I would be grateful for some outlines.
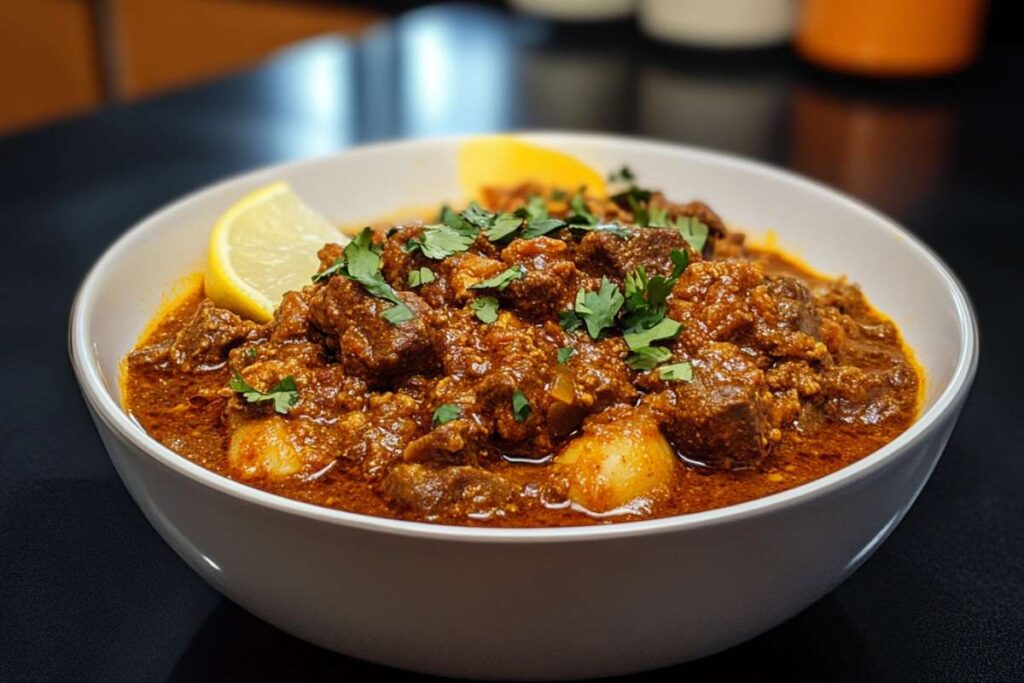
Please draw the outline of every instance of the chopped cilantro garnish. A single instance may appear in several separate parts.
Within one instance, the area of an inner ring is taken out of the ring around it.
[[[666,316],[649,328],[625,333],[623,338],[631,350],[636,351],[641,348],[652,346],[654,342],[674,339],[680,332],[682,328],[680,323]]]
[[[394,325],[409,321],[416,316],[410,307],[404,303],[399,303],[386,309],[380,314],[383,319]]]
[[[665,381],[692,381],[692,367],[690,363],[685,361],[677,363],[659,368],[659,378]]]
[[[623,296],[617,285],[613,284],[603,277],[598,292],[589,292],[581,287],[577,293],[575,301],[574,311],[584,322],[591,337],[597,339],[604,330],[614,326],[616,316],[623,304],[624,300]]]
[[[512,396],[512,407],[514,419],[518,422],[525,422],[529,417],[532,411],[529,401],[523,392],[517,389]]]
[[[493,222],[495,218],[495,214],[484,209],[475,201],[470,203],[468,207],[459,214],[463,220],[476,227],[482,229],[489,227]]]
[[[457,212],[450,207],[446,205],[443,206],[439,216],[439,222],[452,228],[459,232],[472,230],[473,226],[467,221]]]
[[[670,253],[670,258],[673,264],[673,272],[671,276],[673,287],[675,282],[681,276],[688,266],[690,261],[689,252],[673,249]]]
[[[435,274],[428,267],[420,267],[409,272],[408,277],[408,283],[409,287],[414,288],[433,282],[436,278]]]
[[[552,189],[551,195],[551,199],[555,201],[561,201],[565,199],[566,193],[563,189]]]
[[[648,213],[646,227],[659,228],[664,228],[671,227],[668,214],[668,209],[663,207],[649,206],[647,211]]]
[[[568,361],[575,353],[575,349],[572,347],[562,347],[557,350],[556,356],[558,364],[565,365]]]
[[[327,280],[335,275],[343,273],[345,268],[345,261],[344,257],[337,257],[329,267],[324,270],[313,275],[311,279],[313,283],[318,283]]]
[[[245,359],[251,361],[256,359],[258,355],[258,350],[254,347],[249,347],[245,349],[244,354]]]
[[[623,239],[627,239],[631,237],[633,233],[627,228],[617,223],[606,223],[593,225],[577,224],[570,223],[568,227],[574,230],[589,232],[606,232],[617,236]]]
[[[548,212],[547,205],[542,197],[535,195],[530,197],[526,204],[519,208],[514,214],[525,221],[525,228],[520,236],[524,239],[531,239],[541,236],[566,225],[565,221],[550,217]]]
[[[546,219],[531,220],[522,234],[522,239],[531,239],[545,235],[553,231],[566,225],[564,221],[554,218],[544,218]]]
[[[229,389],[240,394],[249,403],[273,402],[274,410],[281,414],[287,414],[292,406],[298,402],[298,393],[294,376],[285,376],[267,392],[261,392],[250,385],[237,369],[232,369],[233,375],[227,385]]]
[[[488,324],[497,321],[499,304],[496,298],[491,296],[484,297],[480,297],[473,301],[471,307],[475,312],[476,317],[483,323]]]
[[[709,227],[701,221],[695,216],[683,216],[676,219],[673,226],[683,237],[696,253],[701,253],[707,241],[709,234]]]
[[[496,289],[501,292],[512,282],[521,279],[525,276],[525,269],[520,265],[515,265],[493,277],[482,281],[470,286],[469,289]]]
[[[336,275],[343,275],[359,283],[371,295],[391,302],[395,305],[383,311],[380,316],[394,325],[414,318],[414,312],[400,299],[395,291],[383,278],[380,272],[380,258],[372,241],[372,229],[366,226],[344,249],[343,256],[338,258],[329,268],[313,277],[313,282],[319,282]]]
[[[628,166],[624,165],[620,170],[610,173],[608,177],[609,182],[616,183],[631,183],[635,180],[635,176]]]
[[[498,242],[514,233],[523,223],[523,218],[510,213],[504,213],[495,217],[493,225],[483,230],[486,237],[493,242]]]
[[[638,226],[643,227],[647,227],[649,223],[649,213],[645,204],[632,195],[627,195],[626,200],[633,215],[633,223]]]
[[[637,370],[651,370],[657,365],[671,359],[672,355],[670,351],[663,347],[645,346],[633,350],[626,359],[626,364],[631,368]]]
[[[570,225],[577,226],[593,226],[598,224],[598,218],[589,209],[582,193],[577,193],[572,198],[569,204],[570,212],[566,220]]]
[[[432,427],[434,428],[459,418],[462,416],[462,409],[460,405],[446,403],[438,407],[434,412],[432,418]]]
[[[471,226],[462,229],[443,224],[425,225],[421,236],[410,239],[406,244],[406,251],[413,252],[419,249],[426,257],[436,260],[441,260],[456,253],[465,251],[471,246],[475,239],[475,229]]]
[[[559,313],[559,326],[563,329],[570,332],[574,331],[583,326],[583,320],[577,315],[575,311],[563,311]]]

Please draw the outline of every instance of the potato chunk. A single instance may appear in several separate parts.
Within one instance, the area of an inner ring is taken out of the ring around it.
[[[228,463],[236,475],[243,479],[261,478],[279,480],[297,472],[303,467],[304,462],[283,418],[275,416],[264,419],[245,422],[232,429],[228,454]]]
[[[632,411],[613,421],[589,424],[582,435],[571,441],[556,460],[569,480],[568,494],[571,501],[593,512],[601,513],[636,504],[641,504],[667,492],[676,463],[675,455],[656,424],[651,418]]]

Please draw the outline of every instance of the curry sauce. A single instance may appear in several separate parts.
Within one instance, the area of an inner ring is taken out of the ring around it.
[[[904,431],[915,418],[921,378],[893,323],[872,309],[856,285],[814,275],[779,253],[753,250],[703,203],[673,203],[657,193],[624,195],[602,200],[527,186],[490,190],[484,206],[442,213],[440,224],[410,223],[362,235],[349,248],[327,244],[321,252],[321,272],[303,291],[286,294],[272,322],[261,326],[218,308],[197,287],[162,314],[127,359],[123,381],[126,408],[151,436],[181,455],[216,473],[285,497],[364,514],[450,524],[543,527],[628,521],[710,510],[776,493],[827,475],[875,451]]]

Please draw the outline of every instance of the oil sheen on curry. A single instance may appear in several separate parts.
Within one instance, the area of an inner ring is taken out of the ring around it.
[[[542,527],[630,521],[709,510],[772,494],[824,476],[873,452],[905,430],[916,416],[921,377],[894,324],[872,309],[856,284],[814,276],[779,254],[755,251],[702,202],[679,203],[633,185],[606,200],[526,185],[485,190],[484,201],[459,211],[444,208],[436,221],[366,229],[345,247],[329,243],[320,250],[321,269],[302,290],[287,293],[269,324],[246,321],[194,291],[158,319],[125,364],[125,407],[154,438],[195,463],[239,482],[301,501],[371,515],[449,524]]]

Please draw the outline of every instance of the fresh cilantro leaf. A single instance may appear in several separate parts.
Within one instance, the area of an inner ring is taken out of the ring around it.
[[[380,258],[372,245],[372,230],[367,226],[345,247],[342,258],[337,259],[330,269],[319,274],[321,276],[338,266],[333,274],[341,274],[359,283],[371,295],[391,302],[396,305],[383,311],[380,315],[393,325],[414,318],[412,310],[400,299],[395,291],[383,278],[380,272]]]
[[[526,226],[520,237],[524,239],[532,239],[549,233],[554,230],[566,225],[565,221],[550,217],[547,209],[547,205],[544,199],[537,195],[532,195],[525,205],[516,210],[515,215],[526,221]]]
[[[435,274],[428,267],[420,267],[409,272],[408,277],[408,283],[409,287],[414,288],[433,282],[436,278]]]
[[[673,264],[673,272],[671,276],[673,286],[678,279],[687,268],[690,262],[689,252],[673,249],[670,253],[670,258]]]
[[[632,195],[627,195],[626,198],[630,209],[633,214],[633,223],[641,227],[647,227],[649,223],[649,213],[645,204]]]
[[[522,239],[531,239],[545,235],[553,231],[566,225],[564,221],[554,218],[545,218],[530,221],[522,234]]]
[[[499,306],[497,298],[490,296],[476,298],[470,306],[475,312],[476,317],[483,323],[488,324],[495,322],[498,317],[498,310]]]
[[[486,228],[492,225],[495,219],[495,214],[482,208],[477,202],[472,201],[466,209],[459,214],[464,221],[477,228],[482,229]]]
[[[629,355],[626,359],[626,364],[631,368],[635,370],[651,370],[657,365],[671,359],[672,355],[670,351],[663,347],[646,346],[635,349]]]
[[[634,204],[641,205],[649,201],[654,192],[640,188],[632,184],[627,190],[617,193],[611,197],[612,201],[621,206],[628,206],[632,207]]]
[[[523,218],[510,213],[504,213],[495,217],[493,225],[483,230],[486,237],[493,242],[498,242],[512,234],[523,224]]]
[[[502,292],[511,282],[522,279],[525,275],[525,270],[523,266],[519,265],[515,265],[493,277],[482,281],[470,286],[469,289],[496,289]]]
[[[529,401],[522,391],[517,389],[513,394],[512,399],[512,407],[514,419],[518,422],[525,422],[529,417],[532,411]]]
[[[667,299],[678,279],[689,265],[689,252],[672,249],[670,256],[674,266],[671,277],[656,276],[648,278],[642,265],[625,277],[625,306],[627,313],[623,322],[623,328],[626,333],[642,333],[658,325],[667,315]]]
[[[365,278],[377,276],[380,268],[379,263],[379,256],[373,247],[372,239],[373,235],[371,228],[367,226],[345,247],[343,254],[347,265],[345,274],[351,278],[361,282]]]
[[[569,204],[570,212],[567,218],[567,222],[576,226],[594,226],[598,224],[598,218],[589,209],[582,193],[577,193],[572,198]]]
[[[446,205],[443,206],[439,216],[439,222],[460,232],[465,231],[473,231],[474,227],[459,214],[450,207]]]
[[[695,216],[683,216],[675,220],[674,226],[696,253],[701,253],[707,241],[709,233],[709,227],[701,221]]]
[[[575,353],[575,349],[572,347],[562,347],[557,350],[556,359],[557,357],[557,363],[564,366]]]
[[[620,170],[610,173],[608,177],[609,182],[614,183],[631,183],[635,180],[635,176],[628,166],[624,165]]]
[[[575,311],[563,311],[559,313],[559,326],[563,329],[569,332],[575,331],[583,326],[583,320],[577,315]]]
[[[648,280],[644,266],[638,266],[636,270],[627,274],[624,281],[625,291],[625,302],[627,311],[633,311],[641,309],[645,307],[647,302],[646,295],[648,284]]]
[[[396,325],[413,319],[415,315],[411,308],[403,302],[390,307],[381,312],[381,317],[390,323]]]
[[[567,193],[563,190],[557,188],[552,190],[550,196],[552,200],[557,201],[563,201]]]
[[[518,209],[515,214],[529,221],[546,219],[548,216],[547,204],[541,196],[537,195],[531,195],[525,204]]]
[[[608,223],[592,225],[577,223],[571,223],[567,226],[571,229],[587,232],[607,232],[615,235],[623,239],[628,239],[632,237],[632,233],[628,228],[616,223]]]
[[[228,388],[237,393],[241,394],[248,403],[273,402],[274,410],[281,414],[287,414],[292,406],[298,402],[298,393],[295,378],[291,376],[284,377],[267,392],[261,392],[250,385],[237,369],[232,369],[233,376],[228,383]]]
[[[466,230],[460,230],[444,224],[425,225],[421,236],[409,240],[406,244],[406,251],[413,252],[419,249],[426,257],[436,260],[441,260],[455,253],[465,251],[471,246],[475,239],[475,233],[471,232],[473,228]]]
[[[615,323],[615,317],[621,308],[624,302],[623,296],[617,285],[613,284],[603,277],[598,292],[589,292],[581,287],[576,295],[574,310],[583,320],[591,337],[597,339],[605,329],[613,327]]]
[[[659,368],[659,378],[665,381],[684,381],[688,382],[692,381],[692,367],[690,363],[686,361],[666,366]]]
[[[327,280],[335,275],[343,273],[345,268],[345,259],[342,257],[337,257],[329,267],[324,270],[313,275],[311,279],[313,283],[318,283]]]
[[[648,209],[647,227],[657,228],[664,228],[671,227],[668,214],[668,209],[661,207],[649,206]]]
[[[447,403],[438,407],[434,412],[432,418],[432,427],[434,428],[459,418],[462,416],[462,409],[460,405]]]
[[[674,339],[680,332],[682,328],[680,323],[666,316],[649,328],[625,333],[624,338],[629,348],[633,351],[650,346],[657,341]]]

